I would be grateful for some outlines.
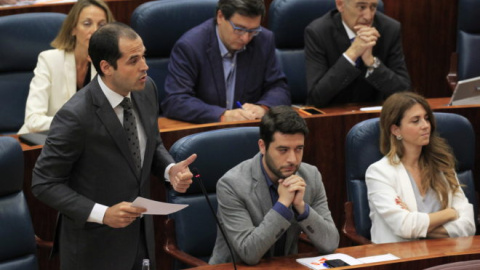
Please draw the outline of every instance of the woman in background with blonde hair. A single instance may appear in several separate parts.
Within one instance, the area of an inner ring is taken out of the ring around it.
[[[475,225],[473,215],[473,208],[465,196],[459,184],[455,171],[455,159],[450,148],[444,139],[440,138],[435,132],[436,124],[432,110],[424,98],[417,94],[409,92],[395,93],[385,101],[382,108],[380,119],[380,149],[384,157],[369,167],[366,173],[366,180],[372,225],[371,232],[372,243],[380,243],[406,241],[424,238],[435,238],[468,236],[475,234]]]
[[[85,86],[97,73],[90,61],[88,55],[88,46],[91,35],[100,27],[115,20],[106,3],[102,0],[79,0],[72,7],[63,24],[57,36],[51,44],[54,49],[44,51],[39,54],[37,65],[34,71],[34,76],[30,84],[29,94],[27,99],[25,115],[25,122],[19,132],[20,134],[48,130],[54,115],[77,91]]]

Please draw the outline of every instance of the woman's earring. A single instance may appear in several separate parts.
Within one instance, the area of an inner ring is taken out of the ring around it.
[[[400,141],[404,138],[400,135],[397,135],[396,138],[399,142]]]

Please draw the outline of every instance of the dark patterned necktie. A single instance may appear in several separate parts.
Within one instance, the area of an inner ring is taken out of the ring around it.
[[[130,98],[125,97],[123,101],[119,104],[124,108],[124,113],[123,126],[125,131],[127,135],[128,142],[131,153],[132,153],[136,168],[140,173],[141,167],[141,160],[140,153],[141,155],[140,149],[137,129],[135,116],[133,113],[132,104]]]

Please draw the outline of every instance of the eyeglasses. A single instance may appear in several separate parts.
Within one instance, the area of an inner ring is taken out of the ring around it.
[[[247,33],[252,36],[256,36],[262,31],[261,27],[260,27],[253,29],[248,29],[236,26],[234,23],[229,20],[228,21],[231,25],[233,29],[235,34],[242,36]]]

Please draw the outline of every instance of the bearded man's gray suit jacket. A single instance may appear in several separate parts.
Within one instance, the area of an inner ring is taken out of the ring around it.
[[[237,262],[241,261],[250,265],[256,264],[263,258],[274,256],[275,242],[286,232],[284,255],[297,253],[297,243],[301,231],[305,232],[321,254],[332,253],[339,245],[339,234],[331,215],[328,205],[327,198],[320,174],[317,168],[302,162],[296,174],[303,178],[306,183],[304,202],[310,206],[309,216],[301,221],[297,221],[295,217],[291,220],[287,220],[272,208],[273,205],[266,180],[260,165],[262,155],[259,153],[253,158],[241,163],[226,173],[217,183],[218,215],[220,221],[232,246]],[[210,264],[218,264],[232,261],[225,240],[220,232],[218,232],[216,242]]]

